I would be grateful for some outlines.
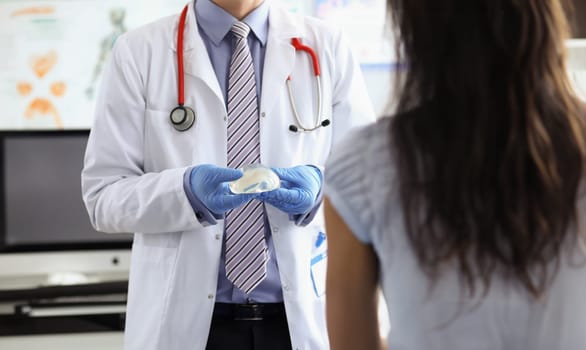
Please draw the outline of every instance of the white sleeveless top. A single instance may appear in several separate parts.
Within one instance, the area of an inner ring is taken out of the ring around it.
[[[508,284],[496,277],[491,281],[491,288],[483,299],[470,299],[462,295],[456,271],[445,271],[431,292],[429,288],[429,281],[419,268],[406,236],[397,183],[395,165],[391,155],[389,128],[390,119],[382,119],[378,123],[355,130],[336,146],[326,166],[324,192],[360,242],[372,245],[377,254],[381,270],[380,282],[387,305],[391,329],[387,339],[390,350],[491,350],[504,349],[535,350],[586,350],[586,247],[583,243],[564,253],[559,271],[552,285],[541,300],[532,300],[522,288]],[[579,211],[582,233],[586,228],[586,193],[581,192],[579,202]]]

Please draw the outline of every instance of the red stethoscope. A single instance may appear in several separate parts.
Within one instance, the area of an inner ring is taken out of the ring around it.
[[[183,38],[188,5],[186,5],[181,14],[179,22],[177,40],[178,87],[178,105],[170,112],[170,119],[174,128],[179,131],[185,131],[193,126],[196,117],[193,109],[184,105],[184,86],[183,51]],[[312,61],[313,71],[315,77],[317,89],[317,109],[316,118],[313,125],[308,127],[302,123],[297,110],[291,86],[291,76],[288,76],[286,83],[292,109],[296,124],[291,124],[288,129],[293,132],[297,132],[301,131],[308,132],[330,125],[330,119],[322,119],[321,112],[322,103],[321,94],[320,71],[318,58],[313,49],[308,46],[302,44],[300,38],[291,38],[291,45],[298,51],[304,51],[309,55]]]

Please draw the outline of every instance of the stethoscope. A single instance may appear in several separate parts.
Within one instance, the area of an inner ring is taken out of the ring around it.
[[[288,129],[293,132],[298,132],[299,130],[307,132],[313,131],[321,127],[325,127],[330,124],[330,120],[326,119],[322,120],[321,109],[322,106],[321,91],[320,70],[318,58],[313,49],[306,45],[302,44],[299,38],[292,38],[291,43],[296,51],[305,51],[310,57],[312,61],[313,70],[316,82],[317,92],[317,110],[315,124],[309,127],[304,126],[297,111],[293,93],[292,94],[291,81],[291,76],[289,75],[286,81],[287,88],[293,114],[297,125],[291,124]]]
[[[188,5],[186,5],[181,14],[178,28],[177,41],[178,86],[178,105],[170,112],[170,120],[174,128],[178,131],[186,131],[192,127],[196,118],[194,110],[189,107],[184,105],[184,82],[183,49],[183,38]],[[320,71],[318,58],[313,49],[308,46],[302,44],[300,38],[292,38],[291,43],[296,51],[304,51],[309,55],[312,61],[313,71],[315,77],[317,89],[317,112],[315,122],[312,126],[308,127],[302,123],[297,110],[291,86],[291,76],[288,76],[286,83],[292,109],[296,124],[289,125],[290,132],[297,132],[301,131],[308,132],[313,131],[321,127],[325,127],[331,124],[329,119],[322,120],[321,111],[322,104],[321,93]]]
[[[174,128],[179,131],[186,131],[193,126],[195,119],[195,113],[192,108],[184,105],[184,77],[183,54],[183,39],[184,29],[188,5],[186,5],[181,14],[178,30],[177,39],[177,53],[178,75],[178,106],[173,109],[170,114],[170,119]]]

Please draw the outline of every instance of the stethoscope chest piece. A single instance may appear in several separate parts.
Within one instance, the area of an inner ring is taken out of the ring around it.
[[[170,119],[173,126],[176,130],[181,131],[185,131],[192,127],[195,121],[195,112],[189,107],[179,105],[172,110],[170,114]]]

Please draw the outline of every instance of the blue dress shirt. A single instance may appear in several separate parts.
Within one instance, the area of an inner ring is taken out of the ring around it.
[[[197,0],[195,4],[195,12],[199,33],[205,45],[224,97],[224,101],[227,101],[228,78],[230,61],[235,41],[235,37],[230,31],[237,19],[210,0]],[[267,277],[251,293],[247,295],[236,287],[227,279],[225,269],[225,241],[223,242],[216,297],[216,302],[235,303],[258,302],[281,302],[283,299],[276,256],[268,221],[265,215],[265,237],[270,257],[267,264]],[[269,6],[268,2],[264,2],[242,20],[251,28],[251,34],[247,37],[254,65],[258,100],[260,101],[262,78],[266,44],[268,33],[268,20]],[[189,184],[189,177],[190,169],[184,178],[184,186],[188,197],[196,213],[200,214],[197,219],[214,222],[215,220],[200,213],[210,213],[191,191]]]

